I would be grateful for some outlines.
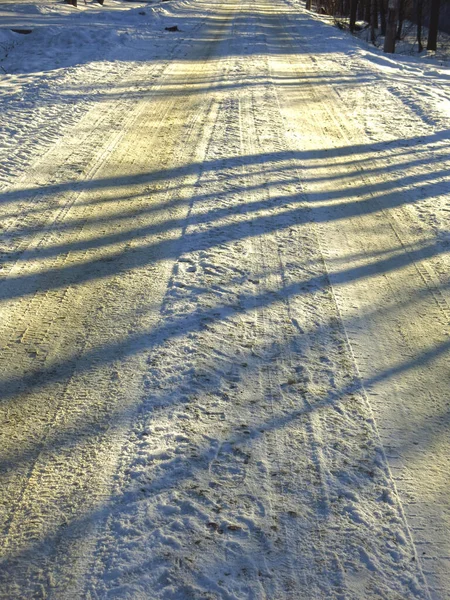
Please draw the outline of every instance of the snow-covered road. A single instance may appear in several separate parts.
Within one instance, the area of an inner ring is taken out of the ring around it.
[[[0,41],[10,39],[0,87],[2,162],[0,171],[1,277],[0,584],[0,599],[54,599],[394,600],[450,598],[449,236],[449,69],[435,64],[384,56],[309,14],[294,0],[192,0],[128,9],[117,3],[106,9],[37,6],[35,33],[20,41],[0,31]],[[29,56],[35,34],[43,51]],[[78,30],[87,47],[74,50]],[[18,8],[4,19],[16,25]],[[165,32],[175,24],[181,32]]]

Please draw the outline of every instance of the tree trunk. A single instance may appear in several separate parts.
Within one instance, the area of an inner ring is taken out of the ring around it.
[[[386,28],[386,33],[384,45],[384,53],[395,53],[395,42],[397,21],[398,9],[398,0],[389,0],[388,3],[387,19]]]
[[[405,3],[404,0],[399,0],[399,7],[398,24],[396,36],[396,39],[399,40],[401,39],[402,29],[404,18],[404,7]]]
[[[380,12],[380,21],[381,35],[384,36],[386,35],[386,15],[385,4],[385,0],[380,0],[379,6]]]
[[[430,20],[427,46],[427,50],[436,51],[437,47],[438,24],[439,20],[440,4],[440,0],[431,0]]]
[[[371,42],[374,46],[376,42],[376,30],[378,25],[377,8],[377,0],[371,0],[371,13],[370,24],[371,38]]]
[[[351,0],[350,7],[350,30],[353,34],[355,28],[356,18],[357,12],[358,0]]]
[[[371,0],[365,0],[364,3],[364,21],[368,23],[370,23],[371,11]]]
[[[363,0],[359,0],[357,4],[357,17],[360,21],[364,19],[364,8],[365,4]]]
[[[422,31],[423,6],[423,0],[417,0],[417,31],[418,53],[422,52],[423,48],[421,37]]]

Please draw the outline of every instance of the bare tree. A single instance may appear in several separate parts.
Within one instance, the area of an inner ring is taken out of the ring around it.
[[[387,17],[386,28],[386,32],[384,46],[384,53],[395,53],[395,43],[397,24],[399,8],[399,0],[389,0],[388,3]]]
[[[417,0],[416,12],[417,24],[417,31],[418,53],[422,52],[423,48],[421,37],[422,33],[423,8],[423,0]]]
[[[353,33],[355,29],[356,19],[357,14],[358,0],[351,0],[350,5],[350,25],[349,23],[350,31]]]
[[[405,16],[405,0],[399,0],[399,4],[398,21],[396,37],[397,40],[401,40],[402,30],[404,20]]]
[[[437,42],[438,28],[440,8],[440,0],[431,0],[429,29],[427,45],[427,50],[431,50],[436,51],[437,47]]]
[[[376,30],[378,27],[378,11],[377,0],[371,0],[371,6],[370,23],[371,41],[375,46],[376,40]]]
[[[380,18],[380,23],[381,35],[384,36],[386,35],[386,9],[385,0],[379,0]]]

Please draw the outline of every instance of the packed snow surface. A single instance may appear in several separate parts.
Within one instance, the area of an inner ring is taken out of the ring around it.
[[[0,3],[0,209],[1,251],[0,599],[301,600],[445,600],[450,598],[450,507],[449,328],[450,66],[430,59],[386,55],[308,12],[298,0],[176,0],[150,5],[105,0],[108,4]]]

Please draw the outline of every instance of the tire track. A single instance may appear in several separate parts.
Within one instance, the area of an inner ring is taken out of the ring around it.
[[[433,267],[434,255],[418,236],[415,221],[406,223],[405,210],[385,202],[377,191],[387,185],[375,152],[366,171],[364,164],[368,159],[361,150],[362,159],[356,154],[347,159],[344,150],[362,146],[359,125],[347,114],[344,106],[331,88],[324,96],[309,84],[305,98],[312,106],[314,127],[297,118],[297,126],[305,131],[303,148],[312,148],[309,174],[314,167],[314,178],[309,179],[306,189],[311,198],[317,198],[319,208],[312,209],[337,303],[356,362],[361,372],[408,523],[415,542],[417,558],[427,578],[432,597],[442,598],[448,595],[446,536],[435,527],[424,530],[424,521],[438,523],[445,529],[446,502],[441,492],[439,480],[447,470],[446,451],[429,440],[436,415],[443,415],[445,393],[439,381],[445,362],[439,358],[440,347],[445,354],[448,322],[448,305],[441,282]],[[434,484],[425,480],[423,469],[430,452],[431,448],[437,476]],[[318,62],[309,63],[307,57],[298,66],[292,63],[292,73],[317,70]],[[446,426],[445,419],[434,430],[441,444]],[[437,353],[434,359],[433,343]]]
[[[39,347],[39,364],[32,364],[37,376],[42,368],[49,374],[56,356],[63,372],[51,376],[66,383],[53,390],[48,415],[41,414],[37,421],[44,421],[45,427],[38,437],[27,429],[21,432],[23,439],[18,443],[10,461],[17,461],[17,449],[26,470],[12,466],[13,475],[8,489],[2,488],[6,498],[9,491],[16,495],[5,504],[16,509],[7,519],[5,537],[9,544],[3,550],[10,559],[3,567],[3,597],[14,597],[18,584],[22,594],[38,594],[45,589],[64,590],[76,572],[76,564],[68,565],[69,558],[75,552],[71,548],[90,527],[109,483],[107,475],[114,463],[114,458],[134,409],[135,393],[124,398],[123,381],[119,385],[117,373],[129,378],[130,392],[140,379],[139,370],[120,364],[120,352],[107,358],[110,363],[103,367],[100,358],[102,344],[110,344],[118,334],[111,335],[111,324],[123,324],[124,330],[142,327],[153,313],[153,308],[147,317],[147,302],[141,291],[142,283],[134,279],[132,254],[127,254],[130,271],[115,277],[112,272],[105,282],[81,288],[73,285],[61,291],[38,295],[39,306],[31,304],[30,320],[40,318],[40,323],[32,323],[25,332],[25,341]],[[201,131],[200,121],[206,119],[209,111],[208,102],[193,99],[189,120],[184,122],[183,98],[177,100],[178,108],[173,100],[159,100],[160,112],[148,101],[144,101],[129,119],[129,126],[94,169],[93,176],[101,172],[119,172],[121,164],[127,164],[127,150],[133,137],[136,155],[145,159],[158,136],[166,138],[166,149],[157,156],[156,171],[169,161],[174,167],[189,164]],[[68,305],[60,307],[61,295],[69,297],[72,311],[65,314],[73,329],[56,342],[60,347],[44,356],[44,339],[53,323],[55,339],[62,332],[49,300],[56,301],[56,310],[65,310]],[[167,181],[158,192],[163,205],[178,201],[180,206],[171,211],[173,216],[182,217],[192,176],[189,172],[179,180],[180,189]],[[42,400],[42,393],[36,396],[25,391],[27,406],[9,410],[8,426],[15,428],[20,420],[35,418],[43,410],[35,411]],[[87,500],[85,492],[80,495],[77,489],[90,488],[89,480],[100,482],[94,471],[101,458],[110,455],[108,467],[101,477],[99,489]],[[145,193],[138,201],[132,197],[127,203],[137,215],[148,204]],[[57,570],[61,569],[57,584],[53,583],[52,571],[58,563],[58,547],[69,552]],[[163,284],[171,262],[167,262],[149,272]],[[87,353],[94,357],[87,374],[78,372],[80,359]],[[160,124],[149,136],[141,136],[146,120]],[[87,218],[98,210],[95,204],[81,209]],[[141,304],[142,318],[133,317],[136,299]],[[75,318],[73,310],[84,306],[89,308],[89,314],[84,311]],[[69,370],[61,359],[61,347],[69,362]],[[120,428],[112,424],[115,414],[120,418]],[[170,130],[174,122],[182,140]],[[18,485],[13,473],[22,476],[22,484]],[[50,507],[58,505],[58,514],[55,518]],[[138,118],[142,119],[137,132],[133,125]],[[82,205],[87,196],[82,193],[77,198]],[[83,223],[75,233],[75,237],[83,233]],[[133,251],[128,244],[122,243],[123,250]],[[29,573],[19,585],[24,569]],[[166,73],[165,77],[169,82],[174,73]],[[119,305],[116,297],[119,290],[122,296]],[[80,465],[85,465],[85,473],[80,472]],[[182,75],[189,80],[189,70]],[[30,449],[20,448],[24,444],[30,445]],[[67,485],[65,490],[60,489],[61,483]],[[70,253],[63,260],[71,259]],[[154,293],[156,306],[158,296]],[[95,358],[96,346],[99,356]]]

